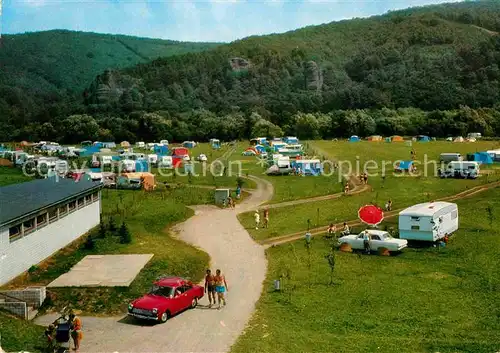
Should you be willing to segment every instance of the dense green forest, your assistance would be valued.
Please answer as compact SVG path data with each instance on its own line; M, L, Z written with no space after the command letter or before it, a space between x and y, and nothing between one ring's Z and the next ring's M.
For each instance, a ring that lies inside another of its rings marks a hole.
M151 140L165 137L172 140L246 137L258 132L265 134L295 133L302 138L344 136L350 134L407 134L424 133L436 136L463 134L471 129L487 135L499 135L500 71L500 1L479 1L425 7L392 12L382 16L342 21L319 26L312 26L282 34L250 37L206 51L165 57L119 70L102 71L79 95L72 95L51 105L46 101L33 111L13 100L0 99L0 115L7 132L1 138L55 138L75 142L80 138ZM79 133L70 126L80 126Z
M217 44L180 42L165 40L141 38L129 36L100 34L59 30L10 35L2 35L0 49L0 123L16 126L21 126L30 121L49 121L74 109L75 105L81 104L83 91L97 75L110 68L117 69L148 62L161 57L205 50L216 46Z

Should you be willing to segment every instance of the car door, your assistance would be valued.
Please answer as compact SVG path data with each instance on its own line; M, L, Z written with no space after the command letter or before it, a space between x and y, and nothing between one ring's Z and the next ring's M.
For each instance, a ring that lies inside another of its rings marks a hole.
M181 311L184 310L185 306L185 302L186 300L184 295L182 286L177 286L179 287L174 288L174 292L172 300L172 307L171 309L173 314Z
M364 237L363 233L362 233L357 236L351 241L351 245L353 249L364 249Z
M370 245L370 249L373 250L378 250L378 248L382 246L382 242L380 237L378 235L374 234L372 235L371 236Z

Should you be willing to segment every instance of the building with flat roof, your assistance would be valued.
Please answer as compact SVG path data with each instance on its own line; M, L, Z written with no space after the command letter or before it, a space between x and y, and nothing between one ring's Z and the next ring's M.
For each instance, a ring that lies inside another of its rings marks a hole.
M0 285L4 284L21 274L32 266L39 263L78 238L100 223L102 183L81 178L79 181L63 178L47 178L6 186L0 188Z

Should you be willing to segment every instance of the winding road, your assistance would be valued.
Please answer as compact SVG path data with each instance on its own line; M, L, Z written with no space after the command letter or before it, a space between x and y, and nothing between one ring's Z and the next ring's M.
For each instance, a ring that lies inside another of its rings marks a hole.
M256 181L258 188L234 209L222 209L212 206L194 206L195 215L184 222L174 227L175 236L184 241L202 249L211 256L211 269L221 268L226 277L229 289L227 306L220 310L206 308L208 299L204 298L197 309L187 311L170 319L167 323L155 325L138 323L123 317L82 317L84 334L80 352L228 352L238 337L242 333L254 310L255 305L261 294L266 273L267 265L264 248L252 240L250 236L237 219L237 213L252 211L272 198L273 192L272 184L262 179L250 177ZM36 319L36 324L47 325L56 319L54 315L47 315Z

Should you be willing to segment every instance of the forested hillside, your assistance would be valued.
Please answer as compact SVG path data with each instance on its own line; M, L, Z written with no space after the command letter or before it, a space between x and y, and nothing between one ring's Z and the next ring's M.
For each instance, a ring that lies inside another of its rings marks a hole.
M500 41L497 33L500 29L500 2L469 2L404 10L366 19L356 19L309 27L282 34L250 37L207 51L163 58L124 69L103 72L84 90L82 100L71 102L72 113L81 114L66 120L69 110L47 113L42 127L39 119L27 114L28 120L37 120L29 127L14 129L14 136L36 137L57 135L57 127L77 122L90 127L97 138L155 139L163 136L178 140L186 138L236 138L259 132L296 133L303 137L379 133L429 133L433 135L464 133L471 128L487 134L500 134L496 107L500 101ZM11 125L19 121L16 115L27 113L10 110ZM73 139L74 135L59 137Z
M142 38L128 36L100 34L59 30L13 35L2 35L0 50L0 122L10 121L14 124L22 124L27 121L52 119L62 111L66 112L66 105L73 106L75 100L80 103L83 89L89 86L95 77L107 69L118 69L172 55L178 55L205 50L216 46L210 43L194 43Z

